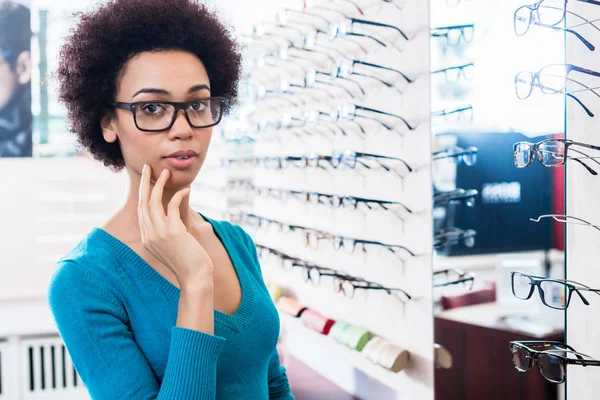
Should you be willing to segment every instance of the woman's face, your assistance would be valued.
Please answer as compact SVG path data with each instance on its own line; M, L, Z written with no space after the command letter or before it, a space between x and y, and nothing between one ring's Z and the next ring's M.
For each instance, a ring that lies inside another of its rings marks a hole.
M212 128L192 128L186 118L183 110L179 110L174 124L168 131L154 132L146 132L137 128L131 110L117 109L116 118L112 119L110 129L104 129L104 139L110 142L118 137L125 164L130 173L134 171L141 172L144 162L152 167L153 179L157 179L162 170L166 168L171 171L171 176L166 184L167 188L177 189L189 186L197 175L206 157L212 134ZM115 100L123 103L145 102L152 103L144 106L138 112L148 113L148 118L157 118L151 114L164 112L154 103L163 101L184 102L210 96L210 82L204 65L195 55L181 51L142 52L124 65ZM186 161L167 156L179 151L191 151L197 154ZM138 116L138 124L142 123Z

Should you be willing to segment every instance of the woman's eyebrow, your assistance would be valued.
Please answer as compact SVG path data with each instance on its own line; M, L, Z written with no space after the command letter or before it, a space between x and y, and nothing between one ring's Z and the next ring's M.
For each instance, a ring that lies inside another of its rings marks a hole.
M132 99L136 97L138 95L144 93L150 93L164 95L166 95L164 96L172 94L170 92L164 89L154 88L143 88L136 92L132 97ZM210 89L208 85L204 84L201 84L193 86L188 90L188 94L191 94L199 91L204 89L209 91L210 93Z

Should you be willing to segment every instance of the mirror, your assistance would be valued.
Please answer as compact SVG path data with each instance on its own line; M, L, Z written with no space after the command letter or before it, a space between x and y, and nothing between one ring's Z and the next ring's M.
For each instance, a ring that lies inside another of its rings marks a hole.
M435 390L437 399L555 399L564 396L564 385L556 385L543 378L535 368L526 373L519 372L512 364L509 342L515 340L564 340L564 312L544 306L535 292L529 300L522 300L513 295L510 272L519 271L528 275L557 278L565 278L564 249L564 227L542 220L537 223L529 220L545 214L564 214L564 178L562 169L543 167L536 158L527 169L516 168L513 154L513 145L520 141L536 143L544 139L564 137L564 98L548 88L535 86L532 75L546 65L565 62L565 43L561 33L535 24L523 8L524 0L452 0L431 0L431 82L433 147L432 164L434 203L434 259L435 341L451 354L453 362L435 369ZM522 275L516 274L516 294L531 287ZM560 302L561 291L546 291L548 300Z

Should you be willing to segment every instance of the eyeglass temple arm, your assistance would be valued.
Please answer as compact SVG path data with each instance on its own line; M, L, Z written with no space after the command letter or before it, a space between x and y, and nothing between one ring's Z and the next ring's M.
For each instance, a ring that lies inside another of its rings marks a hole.
M574 64L566 64L566 65L568 68L568 70L572 70L588 74L593 76L600 77L600 72L598 72L588 69L573 65Z
M367 66L385 70L395 72L401 75L407 82L408 83L412 83L413 81L403 73L400 71L396 69L384 66L377 64L367 62L358 60L352 60L353 65L355 64L359 64Z
M437 27L431 28L432 32L434 30L454 30L458 29L462 31L466 28L473 28L474 26L474 24L467 24L463 25L455 25L449 26Z
M583 37L582 35L575 31L571 29L554 26L544 25L539 22L535 21L533 21L534 26L535 25L544 27L558 31L561 31L570 33L576 36L590 51L594 51L595 50L595 46Z
M350 18L351 23L353 24L355 23L368 25L380 27L385 27L393 29L400 33L403 38L408 41L409 39L405 33L399 28L395 26L378 22L360 19L354 18Z
M587 169L590 174L595 175L599 174L582 161L577 158L569 157L567 158L577 162L585 168Z
M582 155L585 157L568 157L575 160L579 160L583 158L591 160L597 164L600 165L600 162L596 160L598 159L596 158L600 158L600 157L592 157L583 152L576 149L569 148L571 149L568 149L572 152L574 152ZM575 143L574 141L573 144Z
M552 218L556 221L568 224L573 224L584 225L592 227L600 231L600 227L594 225L589 222L577 217L565 215L553 214L548 214L546 215L542 215L537 218L530 218L530 221L536 222L540 222L541 219L546 218ZM558 219L559 217L566 218L570 218L580 222L572 222L565 219L562 220Z
M409 124L403 117L393 114L379 110L366 107L360 106L355 105L355 108L361 110L368 111L380 114L397 118L403 121L403 122L409 130L414 130L414 127Z
M472 63L468 63L462 65L444 68L432 71L431 74L439 73L444 72L455 69L463 69L467 67L475 65Z

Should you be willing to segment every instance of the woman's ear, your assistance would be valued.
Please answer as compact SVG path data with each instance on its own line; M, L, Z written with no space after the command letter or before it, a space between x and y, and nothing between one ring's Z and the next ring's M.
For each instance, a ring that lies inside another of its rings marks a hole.
M31 59L31 55L29 51L23 51L17 56L16 62L15 69L19 84L22 85L29 83L31 80L32 72Z
M111 143L115 142L117 139L117 132L115 128L114 113L110 111L107 111L102 118L101 121L102 134L106 142Z

